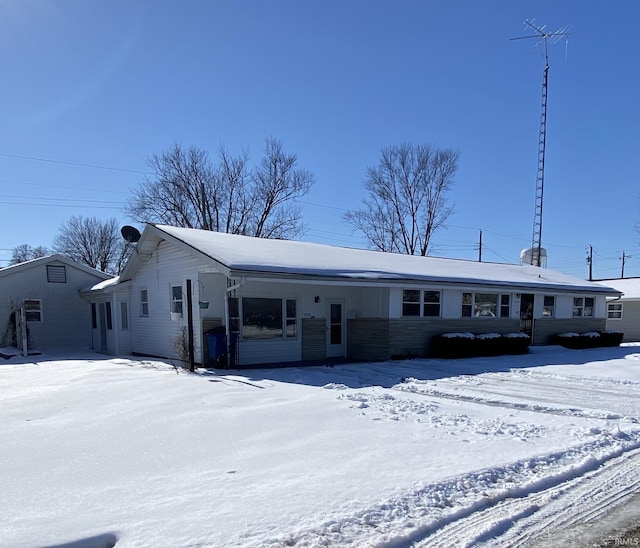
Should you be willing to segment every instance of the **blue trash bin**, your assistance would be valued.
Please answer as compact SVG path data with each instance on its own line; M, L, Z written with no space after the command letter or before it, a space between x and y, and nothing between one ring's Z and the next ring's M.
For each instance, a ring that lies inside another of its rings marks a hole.
M217 328L206 333L208 354L209 360L209 365L212 365L226 367L227 359L227 343L226 332Z

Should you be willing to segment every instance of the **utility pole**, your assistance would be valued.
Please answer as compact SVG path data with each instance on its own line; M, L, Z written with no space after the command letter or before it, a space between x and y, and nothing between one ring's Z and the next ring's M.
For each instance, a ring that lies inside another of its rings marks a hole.
M591 281L593 280L592 272L593 262L593 249L591 244L589 247L588 255L587 253L586 261L589 266L589 275L588 280Z
M482 237L483 236L482 229L480 229L479 234L479 248L478 246L479 252L478 261L481 262L482 262L482 248L483 244Z
M622 264L621 265L621 278L624 278L624 271L625 263L628 258L631 258L631 256L625 254L625 252L623 249L621 260Z

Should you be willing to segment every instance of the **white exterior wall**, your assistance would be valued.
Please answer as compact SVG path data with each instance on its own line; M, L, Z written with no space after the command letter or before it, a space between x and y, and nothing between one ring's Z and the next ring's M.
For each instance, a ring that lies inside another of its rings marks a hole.
M593 318L606 318L606 297L601 295L577 294L572 294L568 295L556 295L556 306L555 317L559 319L564 319L573 318L573 301L574 297L594 297L594 305Z
M441 293L441 314L443 318L452 319L456 319L461 317L462 301L462 290L444 289Z
M92 295L91 299L92 305L96 306L96 327L92 329L92 348L97 352L102 352L113 355L126 355L131 353L131 317L129 287L121 287L115 286L114 291ZM107 325L103 325L104 318L101 316L100 309L101 304L106 306L107 301L111 304L112 316L112 327L110 330ZM123 329L123 321L121 303L125 303L127 308L128 322L128 326ZM105 337L104 346L102 341L103 333Z
M192 280L194 345L196 363L201 363L201 354L202 342L200 310L198 306L199 292L199 272L212 270L211 265L194 253L190 253L179 247L162 241L146 262L141 261L131 282L129 303L131 342L131 352L173 359L179 359L173 347L174 339L180 335L183 327L187 327L187 300L186 279ZM180 285L183 289L183 316L177 321L173 321L170 316L171 290L172 285ZM141 315L140 293L142 289L147 289L149 314L146 318ZM221 298L212 294L209 298L211 304L205 312L210 315L219 312L211 306L220 306ZM223 315L223 309L218 314Z
M558 295L556 298L556 304L555 317L559 319L573 318L573 295Z
M25 299L37 299L42 301L42 322L28 322L30 339L37 349L42 350L64 348L73 348L88 349L91 345L91 319L89 302L80 296L80 291L100 282L103 278L56 260L41 262L2 277L0 281L0 340L5 336L12 305L20 307ZM51 283L47 281L47 264L65 266L66 283Z
M357 304L357 318L385 318L389 316L390 298L390 288L381 288L365 287L360 289L359 294L359 301Z
M624 333L624 342L640 342L640 301L636 300L622 300L610 301L615 303L622 304L622 318L618 319L607 319L606 326L608 330L620 331Z

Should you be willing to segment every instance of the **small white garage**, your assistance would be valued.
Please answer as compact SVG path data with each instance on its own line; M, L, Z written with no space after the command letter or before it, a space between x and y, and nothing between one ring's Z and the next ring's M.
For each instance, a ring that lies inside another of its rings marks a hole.
M0 269L0 347L19 347L21 338L20 319L22 311L26 320L26 330L28 337L28 349L43 351L62 349L87 349L91 347L91 305L79 295L82 290L104 280L109 279L109 275L71 260L61 255L51 255Z

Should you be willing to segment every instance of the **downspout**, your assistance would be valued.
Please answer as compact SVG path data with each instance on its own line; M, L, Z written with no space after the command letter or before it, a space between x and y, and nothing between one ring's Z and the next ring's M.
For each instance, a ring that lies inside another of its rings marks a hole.
M194 337L192 292L192 279L186 279L187 315L188 346L189 368L190 372L195 372L195 356Z
M225 292L224 317L225 332L227 343L227 356L230 357L231 334L229 327L229 297L230 293L240 288L244 285L246 281L244 277L240 278L240 282L228 287Z

